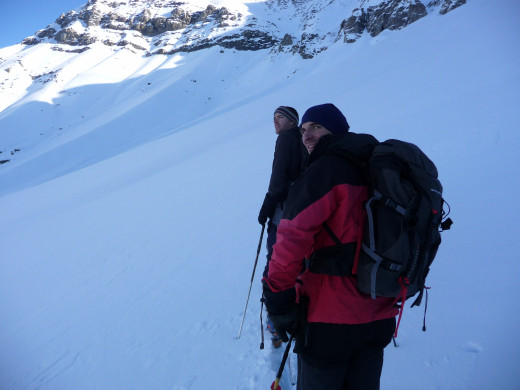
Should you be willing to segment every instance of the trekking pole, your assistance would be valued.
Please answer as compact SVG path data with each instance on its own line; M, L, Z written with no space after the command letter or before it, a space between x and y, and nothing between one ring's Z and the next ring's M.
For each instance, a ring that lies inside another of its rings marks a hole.
M275 381L274 381L271 386L271 390L282 390L280 386L279 387L279 382L281 378L284 368L286 362L290 351L291 344L293 340L294 336L291 335L291 336L285 350Z
M261 250L261 246L263 238L265 228L265 224L266 223L262 224L262 228L259 242L256 257L252 274L251 281L247 298L243 316L241 323L240 329L238 335L238 340L241 336L242 329L244 322L246 313L249 299L255 274L257 264L259 256Z

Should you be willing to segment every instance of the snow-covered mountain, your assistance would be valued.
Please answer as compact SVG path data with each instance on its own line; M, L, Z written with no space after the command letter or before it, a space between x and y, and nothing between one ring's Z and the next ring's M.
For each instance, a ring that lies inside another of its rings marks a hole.
M421 332L423 309L406 309L398 338L399 348L387 348L382 389L515 389L520 381L515 358L520 345L515 328L520 319L517 249L519 205L514 195L520 184L517 152L520 146L520 54L516 20L520 7L517 0L460 2L446 1L346 1L129 1L107 2L99 0L65 15L21 44L0 49L0 161L0 279L0 389L268 389L280 363L281 350L259 350L260 284L255 280L241 339L237 339L260 232L256 218L269 178L275 136L271 121L273 109L281 104L295 106L301 114L311 105L332 101L345 113L354 132L370 132L380 139L398 138L418 144L437 165L455 225L445 236L428 280L431 285L426 333ZM284 390L293 388L286 370L281 382ZM173 31L175 21L187 25Z
M3 129L0 150L0 174L5 173L4 191L10 187L10 177L21 185L18 165L25 159L32 159L39 167L43 167L35 157L43 153L56 153L57 144L69 151L72 138L113 133L114 121L130 121L129 131L136 144L160 135L214 110L220 104L232 104L232 99L225 98L235 86L240 89L239 95L256 94L275 87L297 73L301 59L309 59L328 48L335 47L348 51L348 45L363 36L375 37L385 30L398 30L427 15L438 16L456 8L466 1L438 0L424 4L417 0L368 1L274 0L267 1L199 0L180 2L165 0L115 1L109 0L91 0L84 7L64 13L53 23L17 45L0 49L0 125ZM270 80L244 92L244 86L236 81L241 77L251 77L251 61L254 57L257 64L265 61L293 63L290 67L270 75ZM62 174L81 166L96 162L100 156L83 155L85 150L67 152L83 157L67 161L61 160ZM184 104L166 113L157 109L156 100L158 94L175 100L182 95ZM124 134L125 141L107 136L103 142L108 142L105 157L122 148L130 134ZM198 60L180 62L184 54L199 51ZM109 95L116 92L124 103L115 107ZM52 178L43 171L37 178L29 177L31 183ZM237 64L227 66L227 57L236 53ZM73 119L66 113L72 108L80 113ZM189 75L196 70L203 73L203 79ZM85 94L85 88L99 88L98 92ZM178 68L173 73L157 71ZM205 96L200 95L201 90L209 91ZM174 123L167 122L173 113ZM117 85L111 93L109 85ZM36 117L37 126L31 125Z

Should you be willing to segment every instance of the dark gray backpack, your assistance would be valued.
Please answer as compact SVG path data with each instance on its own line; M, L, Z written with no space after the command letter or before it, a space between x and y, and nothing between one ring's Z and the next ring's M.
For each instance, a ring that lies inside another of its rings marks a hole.
M376 145L368 164L370 198L366 203L367 218L363 236L362 249L354 271L357 275L359 289L375 298L379 296L399 298L403 301L419 293L413 305L420 305L425 286L425 279L441 242L440 231L450 229L451 219L444 220L442 188L435 165L416 145L392 139Z

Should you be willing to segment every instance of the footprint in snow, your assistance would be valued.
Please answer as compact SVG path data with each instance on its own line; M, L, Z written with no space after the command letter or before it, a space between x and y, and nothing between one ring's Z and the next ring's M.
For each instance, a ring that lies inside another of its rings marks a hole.
M466 351L466 352L475 353L479 353L482 351L482 347L476 343L474 342L467 342L466 344L462 346L462 349Z

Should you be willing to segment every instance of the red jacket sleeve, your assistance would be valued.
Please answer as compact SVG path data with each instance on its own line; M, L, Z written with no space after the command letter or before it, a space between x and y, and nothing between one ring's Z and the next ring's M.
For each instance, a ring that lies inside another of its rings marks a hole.
M282 219L278 227L277 241L273 248L273 254L269 266L268 283L272 291L282 291L294 286L303 266L303 259L310 256L312 252L323 247L336 245L324 229L325 221L343 242L357 241L358 225L347 224L348 220L360 221L361 201L366 198L366 187L342 184L332 187L330 191L304 209L292 219Z

